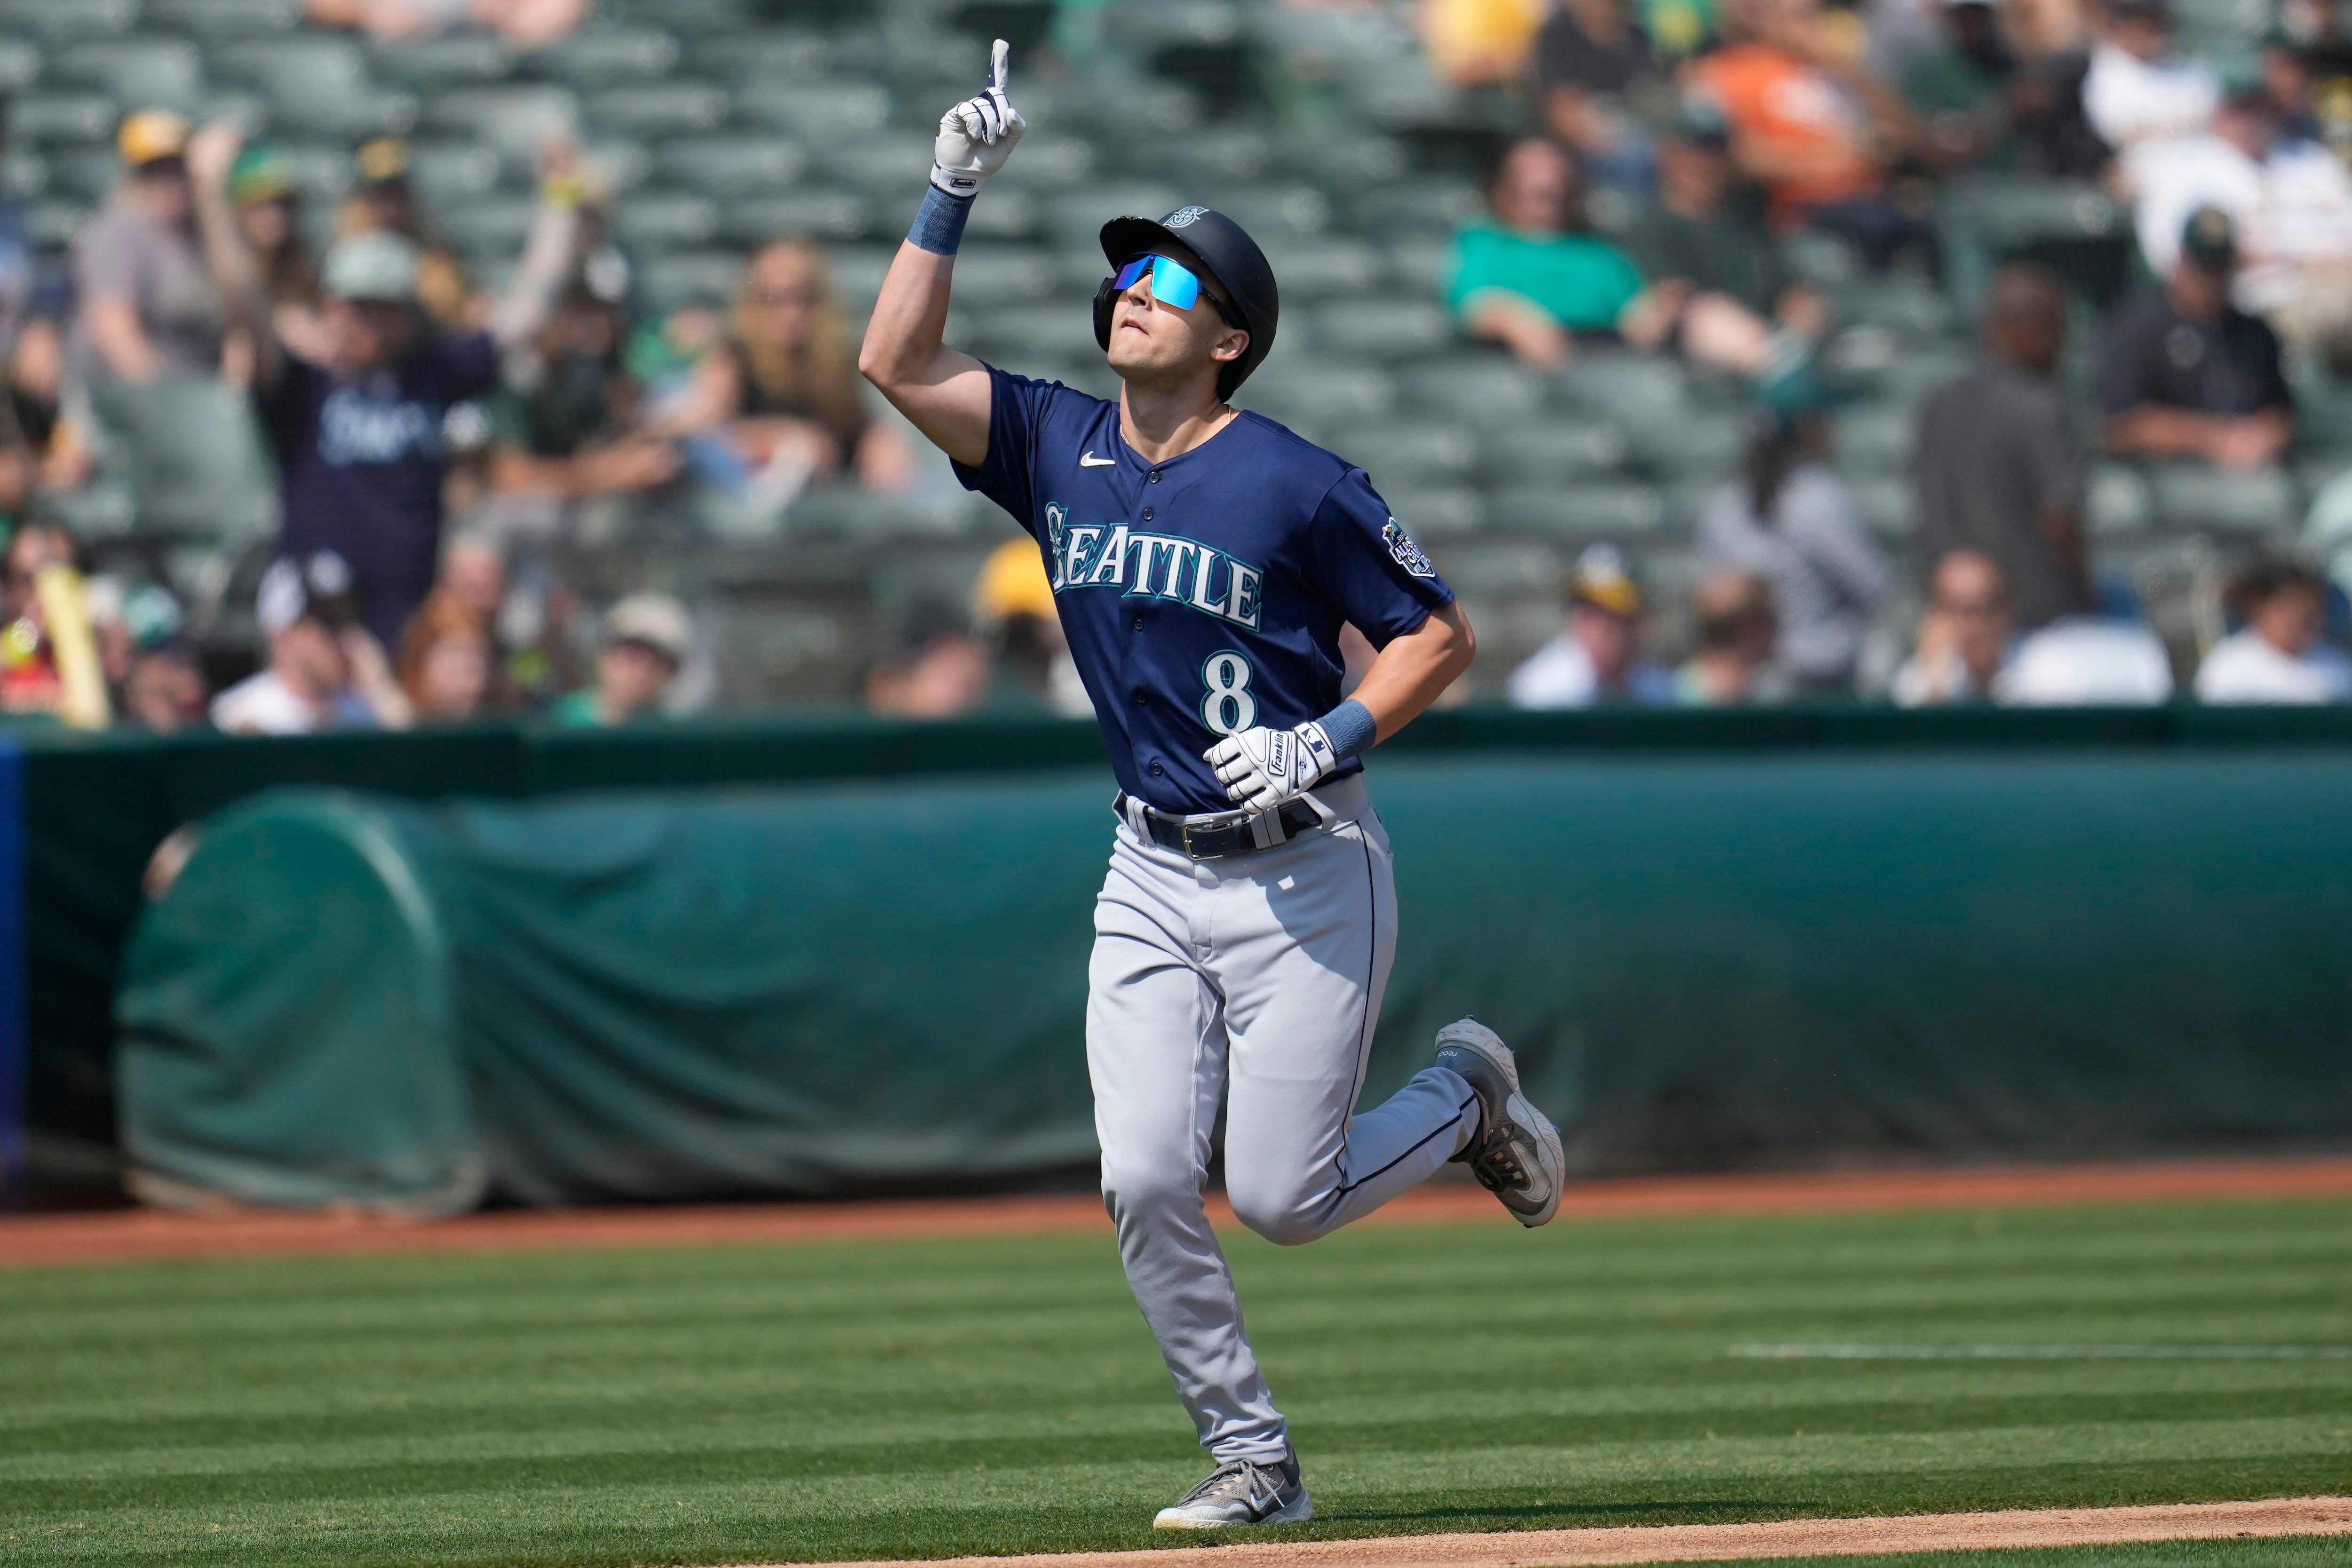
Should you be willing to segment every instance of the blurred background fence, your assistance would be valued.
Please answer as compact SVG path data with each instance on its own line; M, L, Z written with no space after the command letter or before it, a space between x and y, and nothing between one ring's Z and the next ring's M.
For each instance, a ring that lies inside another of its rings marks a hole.
M709 723L615 735L494 728L423 737L37 739L27 753L31 1137L44 1183L114 1184L125 1148L160 1193L458 1207L488 1194L535 1201L877 1190L1080 1167L1092 1156L1081 1044L1088 893L1099 878L1112 789L1091 725L848 721ZM1397 846L1405 929L1367 1092L1378 1097L1420 1065L1435 1026L1474 1008L1513 1039L1588 1173L1912 1156L2062 1156L2318 1143L2352 1134L2352 1060L2339 1047L2351 996L2352 715L2179 707L2102 711L1784 710L1729 713L1435 714L1378 759L1374 786ZM191 859L149 849L180 823L202 820Z

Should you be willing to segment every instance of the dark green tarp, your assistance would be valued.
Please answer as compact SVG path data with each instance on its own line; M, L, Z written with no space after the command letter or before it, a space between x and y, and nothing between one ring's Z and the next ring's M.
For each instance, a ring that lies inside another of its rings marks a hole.
M1082 1162L1092 1151L1081 1047L1085 947L1109 831L1107 781L1078 771L431 805L286 791L230 812L133 940L121 999L125 1142L144 1170L257 1200L308 1202L337 1180L349 1198L425 1206L460 1199L474 1158L497 1191L530 1201L824 1191ZM1401 754L1376 768L1375 790L1397 847L1404 926L1367 1094L1382 1095L1423 1063L1435 1027L1474 1010L1521 1048L1532 1090L1561 1117L1580 1169L1611 1171L1851 1155L2112 1154L2352 1137L2352 754L2240 747L2202 752L1675 755ZM394 1004L323 1019L320 1003L441 952L447 1005L437 1041L428 984ZM471 1134L450 1134L447 1083L462 1083ZM419 1116L413 1150L390 1133L404 1104ZM262 889L276 913L234 922ZM348 1093L325 1088L348 1058Z

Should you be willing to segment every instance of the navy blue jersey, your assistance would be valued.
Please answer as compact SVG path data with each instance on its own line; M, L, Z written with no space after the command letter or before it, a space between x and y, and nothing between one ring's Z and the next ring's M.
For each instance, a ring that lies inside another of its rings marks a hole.
M1376 647L1414 629L1454 595L1373 489L1365 472L1257 414L1244 412L1198 448L1152 466L1123 444L1118 404L992 368L989 454L977 469L957 465L959 479L1002 506L1039 541L1069 647L1102 726L1117 777L1124 790L1162 811L1193 814L1234 809L1202 754L1222 735L1257 726L1286 728L1323 716L1340 700L1339 628L1351 622Z

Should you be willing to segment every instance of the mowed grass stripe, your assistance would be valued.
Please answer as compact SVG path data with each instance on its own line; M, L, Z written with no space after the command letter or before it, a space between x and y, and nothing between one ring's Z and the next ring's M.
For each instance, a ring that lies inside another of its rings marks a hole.
M1102 1237L1057 1237L590 1253L163 1264L1 1274L0 1563L514 1563L722 1562L1150 1544L1150 1512L1202 1467ZM1924 1215L1359 1230L1295 1252L1231 1238L1255 1341L1295 1424L1322 1513L1311 1535L2214 1499L2342 1490L2352 1445L2352 1363L1861 1363L1734 1360L1731 1346L1759 1342L2319 1343L2352 1331L2352 1202L2309 1202Z

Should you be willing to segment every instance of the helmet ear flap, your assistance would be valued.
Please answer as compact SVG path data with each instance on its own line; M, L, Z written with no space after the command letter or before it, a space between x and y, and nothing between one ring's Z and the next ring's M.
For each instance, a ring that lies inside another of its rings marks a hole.
M1116 286L1117 280L1114 277L1105 279L1098 287L1093 304L1093 325L1098 346L1108 352L1115 307L1119 291Z

